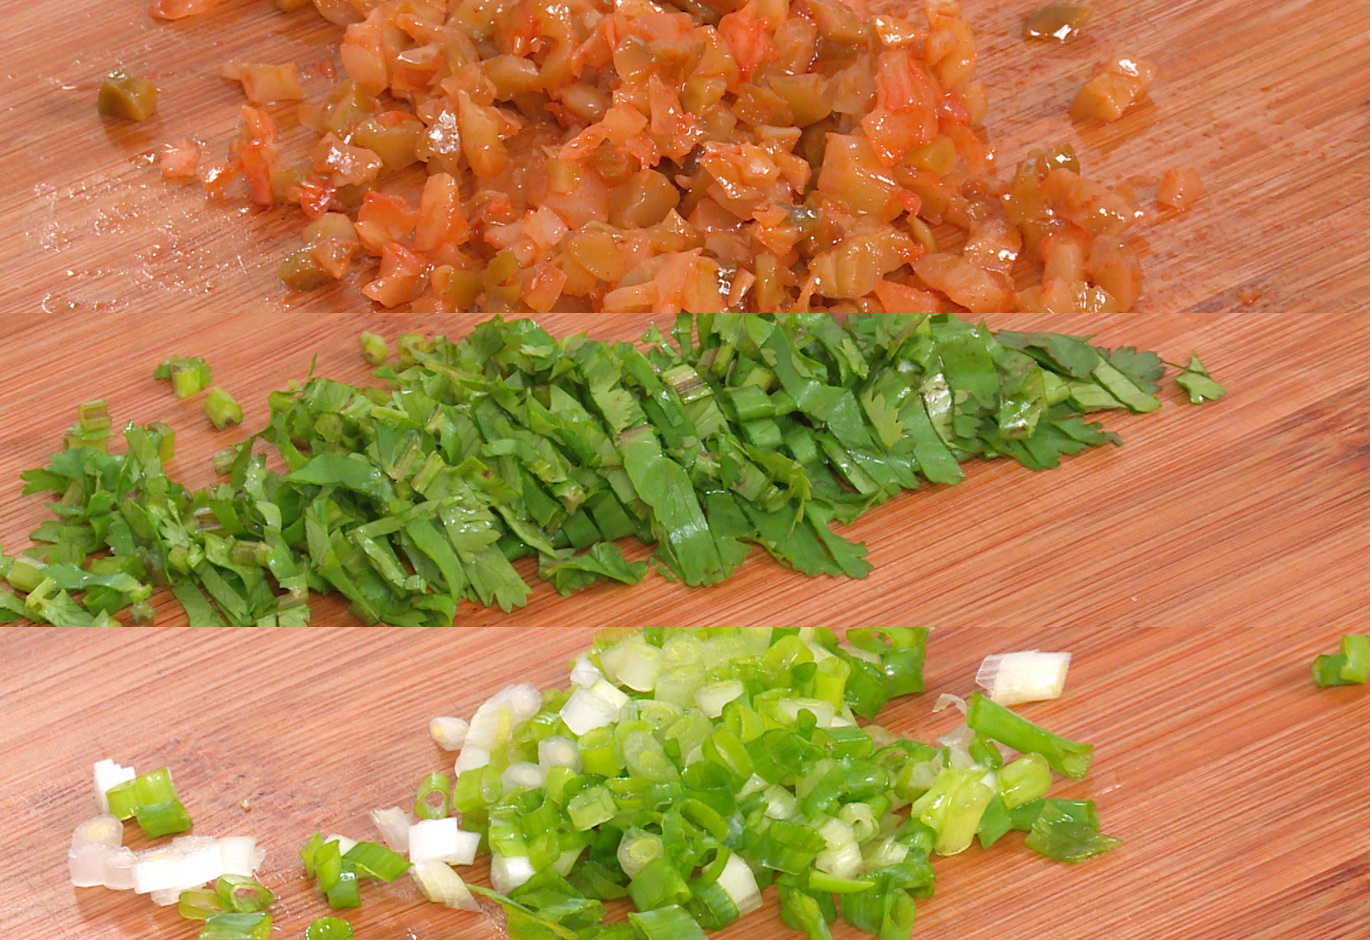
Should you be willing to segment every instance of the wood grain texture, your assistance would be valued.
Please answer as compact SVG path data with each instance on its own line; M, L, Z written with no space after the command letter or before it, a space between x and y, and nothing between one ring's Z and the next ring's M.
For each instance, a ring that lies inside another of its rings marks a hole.
M654 576L631 588L606 584L565 599L538 581L529 606L508 615L463 602L458 625L637 624L644 616L688 624L765 622L780 613L798 622L820 623L839 611L844 622L901 622L911 617L933 624L1048 624L1266 627L1294 618L1311 625L1352 627L1363 622L1370 584L1363 562L1370 552L1370 413L1366 410L1370 368L1357 337L1361 314L1277 315L1236 313L1088 318L990 317L990 325L1098 332L1100 342L1151 347L1173 362L1197 348L1231 393L1219 403L1194 408L1171 386L1161 410L1147 416L1105 415L1105 425L1121 434L1125 445L1081 454L1054 470L1034 474L1009 461L969 464L967 480L956 487L926 487L878 507L845 531L866 545L875 568L866 580L809 579L782 568L758 550L731 580L711 588L691 589ZM105 311L86 315L81 326L104 361L84 361L46 327L25 328L0 350L0 396L8 406L0 424L0 540L12 553L48 512L39 497L20 497L19 471L45 462L83 399L107 394L116 422L164 419L179 431L172 475L196 487L213 481L208 455L265 423L267 393L309 372L362 382L367 376L354 339L366 327L393 339L401 329L419 327L461 335L475 318L458 316L422 321L401 315L337 314L280 318L248 313L228 321L208 312L175 317L153 332L146 317ZM179 402L150 377L155 364L171 354L205 353L219 382L243 402L245 425L221 434L210 430L199 398ZM589 332L605 338L632 338L641 328L633 317L598 321ZM545 326L559 336L584 326L576 316L544 317ZM316 623L351 623L334 603L320 601ZM179 608L163 598L158 624L183 623Z
M1018 41L1024 0L967 2L993 101L989 127L1006 166L1043 141L1074 141L1090 174L1109 182L1194 164L1210 194L1186 215L1147 219L1143 312L1110 318L999 316L990 325L1096 333L1102 342L1154 348L1173 361L1197 348L1231 393L1221 404L1192 409L1171 389L1159 414L1104 418L1126 446L1091 452L1040 475L1005 462L973 465L964 485L905 494L848 528L877 566L865 581L805 580L757 554L725 585L693 591L654 577L631 589L600 587L566 600L539 584L528 607L509 615L462 605L456 632L360 630L334 601L316 601L316 623L340 629L289 633L120 631L75 637L41 629L0 631L1 857L14 860L0 883L0 923L15 932L100 939L194 936L173 914L135 898L66 886L62 858L72 826L87 814L88 764L99 757L172 767L204 832L251 831L270 847L268 883L282 895L282 936L296 936L318 911L291 867L297 843L315 827L365 834L367 809L404 802L419 776L442 761L423 733L433 713L466 711L509 680L558 681L565 660L598 626L656 624L935 624L927 695L891 709L889 723L919 736L946 730L927 710L937 691L964 691L982 654L1033 645L1076 652L1068 698L1029 715L1099 745L1096 777L1062 792L1098 799L1109 829L1128 840L1118 854L1078 869L1059 869L1014 847L939 861L939 896L921 907L916 937L1347 938L1370 936L1364 690L1313 691L1306 664L1345 630L1364 630L1370 595L1370 301L1369 197L1370 5L1327 0L1100 3L1086 41L1057 50ZM229 57L316 62L332 29L304 15L281 17L260 1L229 0L215 17L154 24L139 0L72 0L54 32L51 3L8 10L0 51L5 170L0 217L0 544L15 552L45 514L39 498L19 496L18 471L44 462L84 399L107 395L117 420L167 420L180 431L173 473L192 486L212 480L207 456L264 421L267 393L310 371L358 382L367 374L354 345L360 330L462 333L477 319L374 313L349 286L300 303L281 293L272 273L296 226L291 215L206 202L195 189L164 186L147 158L160 141L189 133L219 152L236 130L238 90L216 76ZM1108 127L1072 123L1064 108L1097 59L1124 47L1162 67L1149 104ZM374 889L356 921L367 940L487 937L488 923L419 907L409 887ZM244 429L214 435L198 409L151 381L151 369L169 354L203 354L248 412ZM115 64L157 77L162 113L148 125L107 124L93 114L94 87ZM638 320L545 317L549 330L627 339L641 333ZM735 926L725 937L785 936L766 912ZM184 623L162 598L157 623Z
M1151 216L1142 224L1147 285L1140 309L1166 312L1246 309L1236 292L1259 295L1249 309L1269 311L1370 310L1370 230L1362 221L1370 211L1370 109L1363 92L1370 75L1370 6L1338 0L1202 0L1099 3L1084 38L1060 48L1020 40L1021 21L1036 0L976 0L962 4L979 43L982 76L992 97L987 127L1006 171L1037 145L1073 142L1089 175L1109 183L1151 176L1173 166L1196 166L1209 194L1185 215L1155 211L1154 182L1137 189ZM208 205L196 186L165 186L150 159L158 144L189 135L220 156L238 128L238 86L217 77L227 60L296 61L316 73L338 31L307 9L283 16L262 0L227 0L215 14L167 24L145 17L143 0L74 0L63 6L62 29L54 35L49 4L29 4L8 14L0 105L6 120L6 198L0 206L0 312L14 320L104 310L180 314L208 308L221 314L293 308L273 273L298 228L298 214L256 209L240 199ZM1161 73L1144 104L1111 125L1071 120L1065 108L1099 61L1121 49L1155 62ZM141 125L100 119L92 106L99 80L117 65L157 80L159 115ZM311 299L316 309L364 308L367 303L351 282Z
M929 712L938 693L969 693L977 662L988 652L1019 648L1071 649L1075 656L1064 699L1021 707L1031 719L1096 745L1095 767L1085 781L1057 783L1058 795L1097 800L1107 830L1126 840L1117 852L1077 867L1056 865L1028 852L1014 834L995 847L937 860L937 896L921 903L914 938L980 940L1044 937L1357 940L1370 932L1370 893L1365 891L1370 755L1363 742L1370 701L1363 687L1315 691L1306 667L1316 653L1335 647L1334 631L1291 622L1276 628L1148 629L1069 626L935 629L930 642L926 693L890 704L880 719L898 732L927 740L950 729L956 714ZM0 728L4 857L13 861L0 887L0 909L10 932L101 940L194 937L194 928L140 896L69 886L63 857L72 827L92 813L88 765L106 755L144 769L168 765L200 833L255 835L269 851L262 879L276 894L280 936L295 937L324 910L299 873L295 851L315 828L370 837L369 809L407 803L420 776L449 762L425 735L428 718L441 713L469 714L484 697L511 681L564 685L566 661L590 639L591 625L512 630L493 628L439 632L350 629L296 632L118 630L73 637L42 628L4 633L0 670L7 719ZM476 940L497 935L488 918L426 906L408 881L364 887L362 908L348 915L367 940ZM779 926L770 893L767 908L718 935L724 940L800 937ZM861 936L839 925L838 940Z

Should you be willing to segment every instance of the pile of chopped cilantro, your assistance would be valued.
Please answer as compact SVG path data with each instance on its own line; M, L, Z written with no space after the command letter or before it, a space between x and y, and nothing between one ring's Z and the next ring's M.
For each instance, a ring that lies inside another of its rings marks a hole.
M1033 470L1055 467L1062 456L1118 439L1084 416L1104 409L1154 410L1163 363L1151 352L1098 349L1081 337L995 331L947 315L865 314L837 323L825 314L718 314L682 315L667 335L652 326L638 345L572 336L556 340L531 320L489 320L455 343L443 337L401 336L397 357L375 370L381 386L358 387L319 377L270 396L271 421L222 463L228 482L191 492L163 472L172 437L166 425L127 426L125 453L107 454L108 423L78 436L44 468L25 472L26 493L52 492L54 516L31 535L38 547L0 561L0 573L18 593L0 590L0 617L72 625L103 623L127 607L135 619L150 619L153 585L168 585L193 625L304 624L309 592L340 592L367 624L447 625L463 598L508 610L525 604L532 589L511 562L533 556L540 576L565 595L601 579L637 583L649 564L625 558L617 542L630 536L655 546L654 561L684 584L708 585L730 576L758 543L778 561L804 573L863 577L869 569L863 549L832 529L919 482L958 483L967 458L1010 456ZM265 450L284 461L284 474L268 469ZM1212 381L1193 364L1185 375Z

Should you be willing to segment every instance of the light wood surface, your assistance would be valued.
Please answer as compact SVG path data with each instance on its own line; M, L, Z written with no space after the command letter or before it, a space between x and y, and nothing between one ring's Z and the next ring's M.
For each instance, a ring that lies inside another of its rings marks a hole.
M729 583L693 591L653 577L633 588L600 587L566 600L539 584L528 607L509 616L463 605L455 632L413 633L355 628L297 633L119 632L80 636L16 628L0 633L0 778L4 783L0 922L13 932L79 938L193 937L194 929L142 899L66 885L63 855L72 827L89 813L88 764L106 756L147 768L170 764L203 832L252 832L269 845L268 882L281 893L281 936L296 937L321 909L300 884L292 853L314 827L366 835L368 808L404 802L421 774L445 762L423 733L433 713L465 712L510 680L561 681L565 659L600 626L645 624L934 624L928 695L891 708L889 723L918 736L941 733L949 718L927 714L937 691L965 691L983 654L1031 645L1075 651L1068 697L1028 714L1098 745L1095 777L1061 792L1098 799L1108 828L1128 841L1115 856L1072 870L1049 865L1016 846L939 861L939 896L921 907L916 938L1362 938L1369 935L1365 690L1313 691L1306 664L1346 630L1365 630L1370 591L1370 354L1369 116L1363 98L1370 67L1370 5L1327 1L1098 4L1087 40L1058 50L1020 43L1016 27L1031 3L966 3L993 101L989 126L1006 166L1043 141L1073 140L1090 174L1109 182L1193 164L1210 192L1189 214L1147 221L1143 311L1111 318L996 316L990 325L1096 333L1102 342L1153 348L1174 362L1196 348L1231 393L1223 403L1192 409L1171 389L1159 414L1104 418L1126 441L1037 475L1005 462L972 466L965 484L904 495L849 527L877 567L864 582L800 578L757 553ZM227 58L316 60L329 29L304 15L281 18L262 2L227 2L217 15L167 26L146 19L142 2L76 0L9 10L0 49L3 174L0 227L0 544L15 552L45 514L39 498L19 496L18 471L44 463L82 400L107 395L117 420L166 420L179 430L174 474L192 486L211 481L207 456L264 421L267 393L309 372L363 381L354 338L360 330L463 333L476 319L370 312L349 287L302 302L286 298L272 275L295 220L163 185L145 156L165 138L191 134L220 150L236 129L238 90L216 76ZM1063 109L1096 60L1125 47L1161 66L1150 104L1109 127L1072 124ZM488 937L484 921L420 908L410 887L372 890L356 921L367 940ZM149 375L170 354L203 354L248 414L243 430L215 435L194 402L178 402ZM111 125L94 116L94 88L114 64L157 76L161 115L146 126ZM549 330L630 339L643 325L626 318L545 317ZM726 937L788 936L766 912L735 926ZM319 600L314 622L340 628L353 622L339 604ZM157 624L184 623L163 598Z
M1370 699L1363 687L1316 691L1306 668L1315 653L1336 648L1334 631L1289 620L1282 627L1197 630L1066 626L935 630L930 641L926 693L888 705L881 721L899 732L927 740L950 729L956 713L929 711L939 692L968 693L981 656L1014 648L1070 649L1075 657L1063 699L1020 707L1033 720L1096 745L1094 768L1085 782L1057 782L1058 795L1097 800L1106 830L1126 840L1113 854L1075 867L1053 864L1025 849L1016 833L994 847L936 861L937 896L920 904L914 938L1200 938L1204 940L1356 940L1370 931L1370 893L1365 891L1370 755L1363 740ZM469 714L484 697L511 681L564 685L567 660L590 639L591 625L524 630L247 632L116 631L81 636L36 629L5 634L0 680L6 695L0 741L5 825L0 844L9 872L0 884L0 919L12 933L97 940L192 938L195 929L141 896L69 886L63 857L74 825L93 814L88 767L103 756L146 770L169 765L199 833L255 835L269 851L261 879L277 893L278 937L300 937L307 922L326 911L301 876L295 852L315 829L374 838L367 815L371 808L408 803L420 777L450 761L426 736L427 719L439 713ZM407 880L391 886L367 884L353 922L358 936L372 940L474 940L497 935L484 917L427 906ZM779 926L770 892L767 907L719 935L726 940L801 937ZM854 940L860 934L839 926L834 936Z
M1022 42L1020 24L1036 0L965 0L964 13L975 32L991 105L986 124L1004 173L1036 146L1073 142L1088 175L1108 183L1151 177L1136 189L1150 215L1141 225L1146 282L1140 308L1148 312L1242 310L1283 312L1334 309L1370 310L1370 155L1370 117L1362 94L1370 73L1370 5L1342 0L1149 0L1097 2L1083 38L1061 47ZM164 185L150 157L163 141L190 136L219 158L238 131L241 92L218 75L227 60L296 61L316 72L338 31L307 9L283 16L262 0L226 0L215 13L167 24L148 19L143 0L70 0L54 30L52 3L25 4L8 13L0 91L6 170L0 207L0 312L23 319L107 311L178 314L208 309L223 316L293 307L273 271L297 240L298 214L253 208L243 198L208 204L196 185ZM1155 63L1161 72L1146 101L1112 125L1072 120L1065 109L1101 59L1123 50ZM104 75L119 66L154 79L159 87L158 115L141 124L100 119L94 112L95 91ZM1172 166L1196 167L1209 194L1185 215L1156 211L1153 181ZM366 303L351 282L314 298L315 309L359 308ZM885 9L917 11L894 0L883 0Z

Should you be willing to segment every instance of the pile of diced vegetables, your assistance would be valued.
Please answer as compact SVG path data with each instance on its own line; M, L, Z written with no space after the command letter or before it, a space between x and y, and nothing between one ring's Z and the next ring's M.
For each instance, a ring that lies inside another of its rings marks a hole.
M727 578L758 544L779 561L808 575L865 575L864 547L840 537L833 527L922 482L957 483L967 458L1009 456L1035 470L1056 466L1062 456L1117 439L1085 416L1102 409L1155 410L1163 363L1153 353L1101 349L1078 337L990 330L944 314L864 314L836 322L825 314L755 315L682 315L667 334L652 326L640 345L551 336L530 320L487 320L464 338L404 336L392 361L378 336L364 339L383 385L360 388L318 376L272 396L269 425L218 460L227 482L193 492L166 475L175 433L164 424L124 427L125 453L109 453L114 424L104 405L88 407L49 466L24 473L28 492L51 492L55 516L32 533L36 547L0 559L0 574L17 593L0 588L0 616L76 626L107 622L122 609L149 620L154 585L168 585L193 625L303 624L309 591L341 593L361 620L399 625L449 625L463 599L508 609L523 605L532 591L513 561L535 557L537 574L565 594L602 579L634 584L649 566L625 557L618 542L630 536L655 546L655 562L685 584L708 585ZM193 393L210 382L200 366L183 357L158 370L180 392ZM1195 357L1178 378L1196 401L1222 394ZM215 388L205 405L215 423L230 420L238 406Z
M242 130L224 159L204 159L197 141L170 141L160 162L167 179L199 181L214 198L238 184L255 204L299 206L303 243L279 268L283 282L302 291L362 273L362 293L380 305L426 310L679 312L716 310L1115 311L1132 309L1142 289L1142 266L1130 232L1142 214L1129 184L1111 187L1085 177L1070 143L1027 153L1010 174L996 174L984 124L988 100L970 24L952 0L917 3L909 18L872 11L864 0L564 0L557 5L525 0L275 0L284 14L309 5L339 28L325 68L257 60L228 62L222 74L243 87ZM1115 55L1074 103L1077 114L1113 120L1144 92L1154 70L1133 55ZM108 81L101 109L137 118L151 111L151 92L119 74ZM171 20L206 11L216 0L156 0L151 14ZM1079 30L1038 25L1027 35L1063 40ZM1088 8L1072 7L1064 22L1081 23Z
M385 844L314 834L300 855L334 914L311 925L311 939L351 936L342 912L363 903L359 881L410 874L428 899L456 908L476 909L472 891L500 902L512 940L698 940L763 906L762 893L774 886L783 922L820 940L838 919L883 940L909 937L918 900L932 897L935 856L959 853L976 841L988 848L1014 829L1026 833L1025 846L1058 861L1078 862L1112 849L1119 841L1102 833L1094 803L1050 797L1053 775L1082 779L1091 765L1092 747L1054 735L1000 704L1055 697L1063 686L1068 655L1024 652L988 659L978 678L989 693L946 699L964 710L965 723L932 744L904 739L871 721L889 699L922 691L926 628L850 628L842 639L825 628L656 628L603 635L572 666L569 688L541 692L529 685L513 685L488 699L470 719L436 718L431 732L442 747L460 750L452 770L429 773L418 786L413 814L397 806L372 813ZM164 865L155 885L141 874L173 851L156 849L132 858L132 878L122 877L130 857L102 817L77 829L71 857L74 882L134 888L206 922L202 940L259 940L270 927L269 900L224 864ZM166 816L167 792L148 790L140 778L109 789L108 806L117 814ZM466 883L455 870L488 851L492 888ZM606 919L609 902L628 899L627 919ZM113 779L97 768L97 790ZM223 874L214 891L201 887Z

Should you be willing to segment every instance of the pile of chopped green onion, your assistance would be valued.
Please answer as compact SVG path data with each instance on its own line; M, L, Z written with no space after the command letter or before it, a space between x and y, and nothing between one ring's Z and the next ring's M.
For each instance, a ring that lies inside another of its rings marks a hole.
M386 844L315 833L301 848L302 867L332 909L358 907L364 880L393 881L408 872L426 898L452 908L478 910L473 891L504 907L509 940L699 940L763 906L762 893L774 886L783 922L817 940L828 940L837 919L883 940L907 940L920 901L934 894L934 856L957 854L976 841L986 848L1018 829L1027 847L1059 862L1079 862L1113 849L1119 840L1103 833L1094 803L1050 797L1054 774L1080 780L1089 771L1094 748L1052 733L977 692L964 701L944 694L964 711L965 723L932 744L902 738L872 721L891 698L921 692L928 631L924 628L849 628L843 638L826 628L649 628L637 632L607 631L572 665L569 688L542 692L524 683L492 695L467 721L436 719L430 727L440 745L461 747L451 770L428 773L417 786L412 814L396 806L371 813ZM203 924L198 940L270 940L272 892L254 879L262 858L252 838L188 836L136 853L122 846L122 818L144 818L149 807L180 806L165 769L142 775L106 760L93 768L100 815L77 826L69 855L72 884L134 890ZM351 924L330 914L310 923L305 940L350 940ZM492 888L466 884L455 868L468 865L488 851ZM609 920L609 903L627 900L626 920Z
M530 320L488 320L460 342L403 335L397 359L375 370L384 386L360 388L319 377L270 397L269 425L216 463L229 481L200 491L186 490L163 471L175 439L166 425L126 426L126 454L106 454L112 424L104 408L91 408L47 467L25 472L26 493L52 492L56 516L31 534L38 547L0 560L0 574L17 593L0 589L0 620L27 619L61 625L106 624L122 609L149 620L153 585L169 585L192 625L299 625L308 621L308 592L340 592L365 623L448 625L463 598L508 610L526 603L531 588L511 562L535 557L538 575L566 594L600 580L636 583L648 564L624 558L617 541L630 536L655 546L655 561L687 585L708 585L730 576L758 543L779 561L806 574L865 576L864 550L832 529L919 482L958 483L967 458L1009 456L1036 470L1056 466L1061 457L1117 438L1083 416L1101 409L1154 410L1162 363L1153 353L1100 349L1072 336L991 331L945 314L853 314L841 325L824 314L753 315L683 314L668 335L652 327L639 345L550 336ZM194 360L170 360L159 372L190 389L208 380ZM1220 394L1195 360L1182 375L1200 397ZM242 418L231 398L210 395L216 424ZM276 449L287 471L271 471L258 443ZM384 344L368 335L367 357L384 362Z
M843 641L827 629L656 629L604 637L574 665L571 688L543 693L517 685L488 700L472 717L450 793L451 810L490 853L492 890L469 886L504 906L511 940L696 940L762 906L762 891L775 886L784 923L818 940L838 918L883 940L908 938L918 901L933 895L935 855L959 854L977 840L987 848L1012 830L1026 831L1025 845L1059 862L1079 862L1112 849L1119 840L1101 833L1094 803L1048 797L1054 773L1081 779L1091 766L1092 748L1053 734L976 692L965 704L966 725L937 745L902 739L875 724L866 724L890 698L921 691L926 630L917 628L851 628ZM446 862L427 858L413 873L422 886L437 870L463 884ZM633 909L624 922L606 921L606 902L627 897ZM414 830L437 821L432 813L409 825L411 861ZM422 805L433 784L431 775L419 788Z

